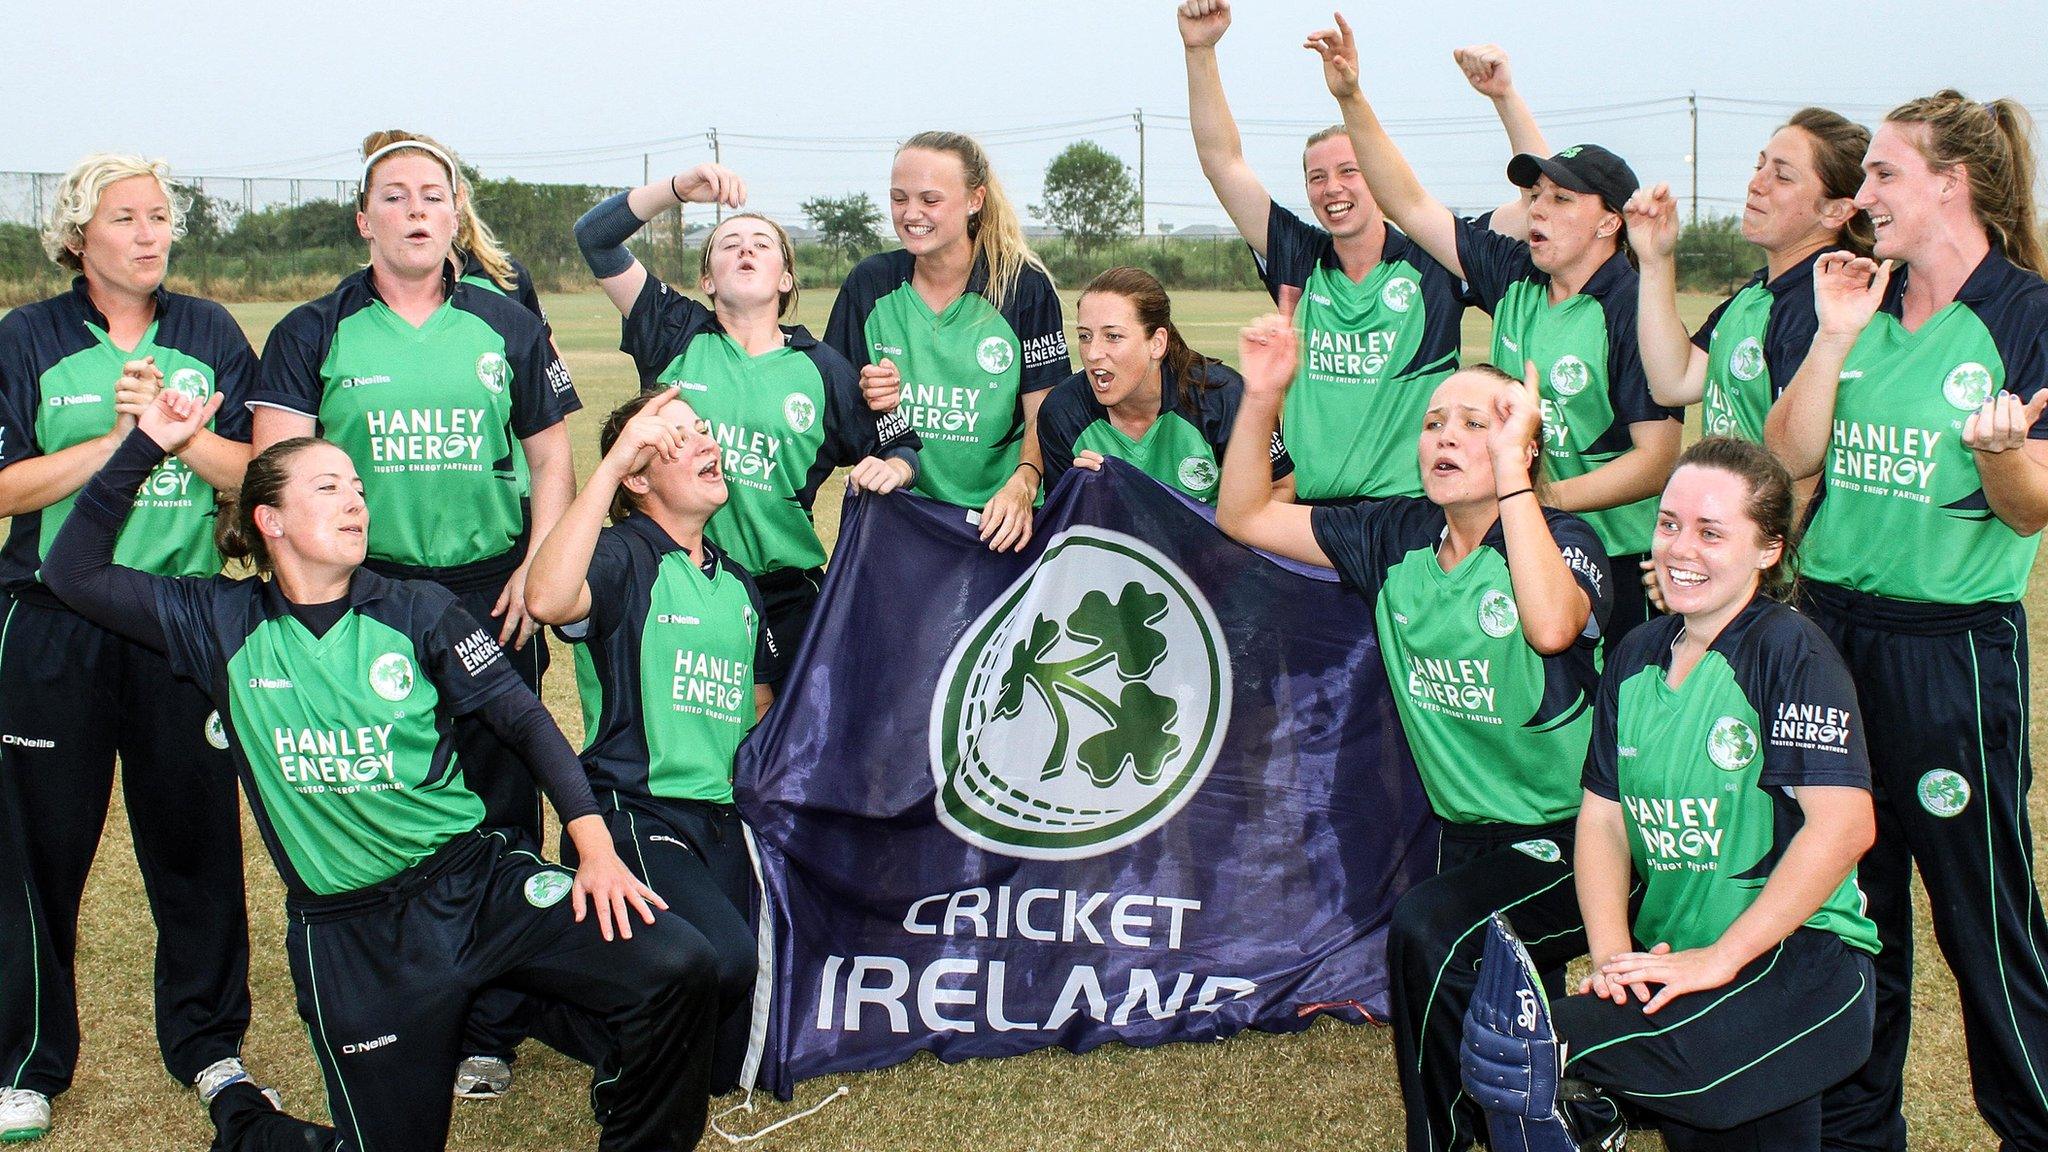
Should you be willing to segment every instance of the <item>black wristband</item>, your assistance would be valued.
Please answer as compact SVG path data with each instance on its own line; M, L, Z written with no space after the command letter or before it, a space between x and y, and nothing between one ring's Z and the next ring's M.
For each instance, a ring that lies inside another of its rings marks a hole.
M1020 468L1027 467L1032 468L1042 482L1044 474L1042 468L1030 461L1020 460L1018 467Z
M684 203L686 199L676 186L677 175L671 175L671 193L675 196L679 203Z
M1534 494L1534 487L1526 487L1497 497L1497 502L1503 503L1508 499L1524 494Z

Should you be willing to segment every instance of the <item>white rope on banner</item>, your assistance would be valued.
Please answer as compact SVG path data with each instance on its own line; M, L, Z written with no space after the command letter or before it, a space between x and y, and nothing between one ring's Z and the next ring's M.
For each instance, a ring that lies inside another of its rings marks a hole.
M838 1099L850 1094L850 1089L842 1084L818 1104L779 1120L753 1133L728 1132L721 1122L734 1113L752 1114L758 1075L768 1039L770 999L774 982L774 932L772 911L762 876L757 846L752 829L742 822L741 826L752 869L759 908L757 919L757 977L754 992L748 1047L740 1074L740 1082L746 1086L746 1095L742 1102L717 1114L710 1122L711 1129L730 1144L738 1145L760 1139L788 1125L813 1115Z

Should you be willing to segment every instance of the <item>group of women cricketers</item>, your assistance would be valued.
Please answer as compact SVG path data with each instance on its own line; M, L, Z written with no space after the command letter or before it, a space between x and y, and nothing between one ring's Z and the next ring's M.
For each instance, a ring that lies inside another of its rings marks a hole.
M1461 1028L1489 919L1511 921L1551 991L1576 1139L1605 1148L1624 1124L1660 1128L1672 1149L1903 1149L1915 863L1959 988L1977 1110L2008 1150L2048 1150L2048 929L2032 870L2025 590L2048 505L2048 298L2025 110L1945 91L1895 108L1874 131L1809 107L1761 142L1740 224L1767 264L1692 333L1677 309L1677 203L1597 143L1551 150L1492 45L1454 54L1508 132L1512 196L1486 216L1461 220L1428 192L1374 112L1346 24L1309 36L1343 123L1310 138L1301 159L1311 222L1280 206L1244 159L1217 60L1228 0L1187 0L1178 11L1199 160L1279 307L1239 335L1237 372L1186 343L1160 282L1135 267L1105 270L1078 297L1074 374L1061 304L981 146L959 133L921 132L894 154L889 211L901 246L852 270L821 338L790 322L799 290L789 235L761 214L730 212L705 240L694 298L654 276L625 246L644 221L680 203L744 204L741 177L709 164L602 201L574 229L643 387L602 423L601 460L578 492L565 421L581 407L529 279L478 217L455 153L427 136L385 131L366 138L357 218L367 266L276 324L259 359L224 308L163 286L182 214L162 163L94 154L66 175L44 242L74 287L0 320L0 844L0 1141L42 1136L76 1063L78 910L121 758L125 804L157 932L156 1029L166 1068L210 1109L219 1148L440 1148L455 1098L503 1095L515 1046L530 1034L590 1063L603 1148L691 1148L715 1094L737 1087L755 980L750 871L731 768L813 614L827 557L810 509L834 469L867 494L905 489L970 511L991 550L1025 548L1040 496L1067 471L1119 457L1200 504L1245 545L1335 569L1373 619L1409 748L1442 830L1436 875L1401 899L1388 938L1395 1057L1411 1150L1461 1149L1488 1137L1459 1076ZM335 1126L295 1120L240 1062L250 1003L236 775L286 890L288 962ZM580 755L537 700L549 629L574 647L586 723ZM1459 366L1464 308L1492 316L1491 364ZM1432 689L1430 668L1491 668L1488 700ZM542 856L540 793L561 819L560 865ZM1681 451L1683 409L1698 403L1705 437Z

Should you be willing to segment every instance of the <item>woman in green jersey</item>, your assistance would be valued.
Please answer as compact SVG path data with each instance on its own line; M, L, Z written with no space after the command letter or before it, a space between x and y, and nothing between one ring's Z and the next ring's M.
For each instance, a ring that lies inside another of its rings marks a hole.
M287 946L300 1010L325 1075L337 1147L424 1150L444 1145L452 1104L445 1077L473 994L486 984L516 987L589 1014L584 1026L605 1050L592 1091L605 1148L691 1148L705 1120L714 1001L712 951L618 858L581 768L546 709L521 683L501 648L449 591L431 582L384 579L364 566L374 521L352 462L338 447L310 437L284 441L256 456L219 532L223 553L252 563L254 577L165 578L113 564L113 540L130 511L137 482L217 407L165 392L83 493L48 562L53 587L82 613L161 653L214 701L250 807L286 888ZM544 785L581 860L574 872L546 863L523 833L487 826L484 803L468 785L453 731L461 714L491 725ZM262 1147L287 1122L249 1100L250 1139L223 1146Z
M932 131L915 135L897 151L890 177L891 219L903 248L867 258L848 275L835 302L825 340L858 368L871 407L900 413L923 439L917 493L970 510L991 550L1020 550L1030 539L1033 509L1044 480L1034 422L1047 391L1070 374L1060 301L1043 265L1025 241L1020 221L979 143L964 134Z
M1676 251L1680 227L1678 204L1667 183L1638 191L1624 207L1630 245L1639 260L1637 339L1651 394L1658 403L1676 408L1701 403L1704 435L1733 435L1761 443L1766 413L1801 365L1816 329L1811 272L1822 252L1840 249L1868 253L1871 225L1854 203L1869 131L1824 108L1799 110L1772 135L1758 155L1754 175L1746 187L1740 232L1766 254L1767 262L1736 295L1721 303L1690 337L1678 313Z
M1084 369L1055 388L1041 409L1037 430L1049 489L1071 466L1098 470L1106 456L1127 460L1157 481L1208 505L1214 503L1226 446L1243 392L1243 381L1233 369L1190 348L1172 322L1169 297L1156 278L1141 269L1120 266L1100 274L1083 292L1077 304L1077 337ZM1276 499L1293 500L1292 463L1277 431L1270 442Z
M1585 946L1571 883L1571 843L1596 681L1595 652L1608 603L1606 558L1591 527L1575 516L1541 506L1536 488L1541 414L1531 388L1488 366L1464 368L1437 385L1416 441L1425 496L1313 508L1276 501L1266 449L1294 374L1298 336L1276 315L1246 330L1239 344L1246 391L1225 463L1217 523L1237 540L1297 560L1331 567L1368 601L1404 734L1442 830L1438 874L1401 896L1387 935L1397 1071L1407 1112L1407 1143L1416 1152L1451 1147L1481 1131L1479 1109L1460 1092L1459 1036L1487 919L1506 908L1537 943L1532 949L1546 969L1559 969Z
M136 857L156 925L156 1033L168 1072L206 1097L243 1072L239 1053L250 1012L240 831L227 759L205 696L173 677L162 658L68 609L47 587L40 569L81 488L110 455L156 392L166 388L201 399L220 394L232 405L150 476L118 553L123 563L164 575L210 575L222 566L211 536L215 491L236 488L249 458L246 401L256 365L247 337L224 307L165 289L166 266L184 217L163 162L103 153L82 160L60 182L44 242L49 258L76 277L69 291L16 308L0 320L0 516L12 518L0 566L0 912L0 1141L29 1139L49 1130L51 1100L71 1084L80 1042L73 970L81 902L114 790L116 757Z
M1461 220L1424 188L1360 91L1354 34L1339 18L1338 29L1314 33L1308 43L1322 57L1326 82L1338 101L1367 182L1388 218L1465 283L1493 318L1492 361L1501 365L1536 363L1549 498L1558 508L1584 513L1619 571L1634 572L1648 550L1656 500L1680 447L1681 414L1652 400L1643 371L1636 334L1637 275L1625 252L1623 207L1639 183L1625 161L1598 145L1576 145L1548 157L1519 153L1507 168L1510 182L1531 190L1526 241L1497 233L1476 220ZM1649 602L1639 580L1619 580L1606 636L1610 645L1649 617Z
M1873 257L1830 252L1814 268L1818 333L1803 365L1767 418L1765 440L1796 476L1820 475L1822 495L1803 541L1806 608L1848 660L1868 720L1881 831L1861 874L1881 936L1877 1037L1870 1062L1826 1100L1827 1138L1839 1146L1903 1149L1907 1137L1900 1109L1910 1006L1912 865L1928 887L1936 937L1958 980L1976 1104L1987 1123L2011 1148L2048 1148L2048 923L2035 882L2029 814L2029 664L2023 599L2048 510L2048 286L2034 200L2035 168L2028 113L2009 99L1983 104L1948 90L1895 108L1873 134L1856 203L1874 223Z
M1779 599L1790 592L1794 501L1790 478L1767 450L1749 440L1710 436L1687 449L1660 501L1652 554L1670 614L1639 629L1611 655L1602 677L1576 838L1576 879L1593 968L1576 995L1553 1006L1558 1035L1568 1047L1565 1074L1601 1087L1660 1118L1667 1148L1818 1151L1822 1092L1862 1065L1870 1050L1878 940L1855 881L1856 862L1876 837L1865 732L1848 669L1821 630Z
M716 165L703 165L602 201L576 222L577 241L598 282L623 317L620 348L633 358L644 391L674 384L725 451L725 476L732 498L708 529L713 540L754 577L765 601L770 631L788 649L803 638L821 586L826 553L811 516L818 487L836 467L850 467L850 488L885 494L916 480L919 440L899 415L869 409L851 363L800 325L788 324L799 300L794 249L782 226L752 211L730 215L704 240L696 289L712 301L708 308L655 277L623 245L648 219L682 202L716 202L736 208L745 200L745 184L736 173Z
M672 385L624 403L608 417L599 439L603 457L583 491L537 552L528 595L538 618L559 627L577 625L590 654L597 686L596 719L581 756L617 848L645 883L666 894L671 912L697 927L716 951L721 1025L713 1067L712 1091L734 1088L744 1058L755 974L756 943L749 919L754 877L731 787L735 752L770 700L779 665L760 595L748 573L707 534L707 524L726 506L731 485L711 419L699 416Z

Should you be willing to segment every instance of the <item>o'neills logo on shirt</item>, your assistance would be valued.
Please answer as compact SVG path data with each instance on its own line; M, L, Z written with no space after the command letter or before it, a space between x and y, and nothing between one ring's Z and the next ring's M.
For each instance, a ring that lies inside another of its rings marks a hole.
M345 794L365 789L375 791L402 787L395 774L395 755L388 745L394 726L387 724L363 727L325 730L281 727L273 730L273 746L283 780L303 794L330 793Z
M1771 744L1809 750L1846 754L1850 731L1850 717L1847 710L1828 706L1781 701L1773 718L1770 737Z

